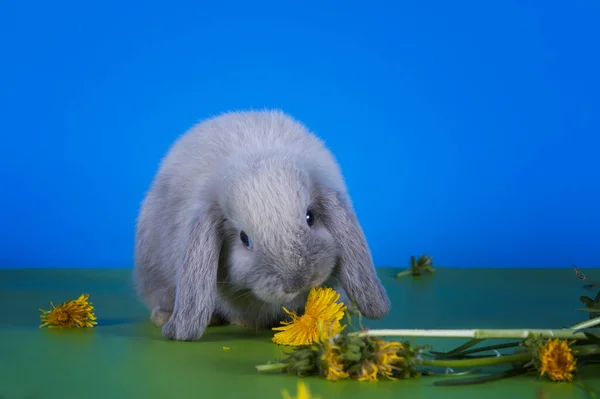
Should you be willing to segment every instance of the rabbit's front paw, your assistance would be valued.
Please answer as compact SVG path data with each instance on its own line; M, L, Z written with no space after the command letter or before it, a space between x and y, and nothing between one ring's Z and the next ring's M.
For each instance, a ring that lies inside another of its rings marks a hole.
M156 326L161 327L165 325L168 321L171 316L172 312L166 312L162 310L158 307L155 307L152 311L151 316L151 320Z
M200 339L204 332L204 330L199 323L195 323L190 320L186 320L182 319L175 314L173 314L167 323L162 328L162 333L164 337L170 340L183 341L195 341Z

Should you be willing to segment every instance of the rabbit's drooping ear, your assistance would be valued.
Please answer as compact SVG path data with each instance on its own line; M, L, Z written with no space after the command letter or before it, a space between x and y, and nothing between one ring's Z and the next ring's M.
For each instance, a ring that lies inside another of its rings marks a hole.
M163 335L168 339L184 341L192 341L200 339L209 324L214 311L217 292L217 272L220 253L223 241L221 230L222 219L216 207L211 207L202 212L193 221L188 229L189 233L182 260L178 266L175 302L173 312L169 320L163 327Z
M379 319L387 315L390 309L390 300L376 273L369 247L364 234L351 203L345 196L339 193L330 191L324 194L322 199L324 223L337 242L341 251L341 256L337 265L340 281L348 296L355 301L361 313L366 317L372 319Z

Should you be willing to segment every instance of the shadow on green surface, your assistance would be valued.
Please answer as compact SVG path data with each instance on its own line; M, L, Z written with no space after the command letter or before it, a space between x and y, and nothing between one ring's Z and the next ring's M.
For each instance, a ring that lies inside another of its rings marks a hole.
M141 319L100 319L96 321L98 322L98 323L96 327L98 328L105 327L121 325L125 325L134 324L141 322Z

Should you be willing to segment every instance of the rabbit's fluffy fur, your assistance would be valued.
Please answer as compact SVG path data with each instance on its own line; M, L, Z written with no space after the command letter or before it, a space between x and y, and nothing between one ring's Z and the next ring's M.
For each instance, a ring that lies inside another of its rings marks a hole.
M228 112L201 122L180 137L165 156L142 204L136 229L134 279L138 294L152 312L152 320L162 328L165 338L177 340L199 340L210 323L231 323L249 326L271 327L286 319L283 307L301 314L310 288L318 285L331 286L356 303L362 314L368 318L381 318L389 312L390 301L375 272L369 248L355 214L338 164L323 142L301 124L281 111Z

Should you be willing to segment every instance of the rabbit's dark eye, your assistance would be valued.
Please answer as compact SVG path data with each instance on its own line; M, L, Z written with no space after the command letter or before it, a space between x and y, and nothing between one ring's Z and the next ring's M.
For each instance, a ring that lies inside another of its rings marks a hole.
M312 227L314 223L315 217L314 218L314 213L310 210L308 210L306 214L306 221L308 225L308 226Z
M252 243L250 239L247 234L243 231L241 231L240 234L240 239L246 248L251 249L252 247Z

